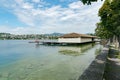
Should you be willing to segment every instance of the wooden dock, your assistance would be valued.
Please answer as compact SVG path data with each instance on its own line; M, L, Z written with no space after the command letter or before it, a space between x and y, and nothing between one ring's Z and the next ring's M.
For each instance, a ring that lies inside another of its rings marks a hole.
M86 42L78 43L74 43L66 42L68 43L64 42L52 41L40 41L42 42L38 42L44 45L64 45L62 46L67 45L76 45L89 43L94 43L96 41Z

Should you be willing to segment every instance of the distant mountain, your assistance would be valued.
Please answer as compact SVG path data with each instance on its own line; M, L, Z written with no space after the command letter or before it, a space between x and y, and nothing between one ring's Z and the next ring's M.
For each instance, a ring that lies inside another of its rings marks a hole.
M40 39L56 39L60 36L65 35L61 33L57 33L45 34L23 34L19 35L7 33L0 33L0 40L11 39L20 39L18 40L23 39L21 40L26 39L37 39L35 38Z
M12 35L9 33L0 33L0 35Z
M65 34L61 33L55 33L57 32L49 34L43 34L46 36L61 36Z

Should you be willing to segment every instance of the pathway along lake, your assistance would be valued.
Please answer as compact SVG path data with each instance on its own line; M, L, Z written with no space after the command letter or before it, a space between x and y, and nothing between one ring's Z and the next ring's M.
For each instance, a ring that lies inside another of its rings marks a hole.
M90 64L95 58L97 53L99 53L102 46L98 44L90 44L78 46L53 46L37 45L33 43L27 43L30 41L24 40L0 40L0 80L77 80L79 77Z

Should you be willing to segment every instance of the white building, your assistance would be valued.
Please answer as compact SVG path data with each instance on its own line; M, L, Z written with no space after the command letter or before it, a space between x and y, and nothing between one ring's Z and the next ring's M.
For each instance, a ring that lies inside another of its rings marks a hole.
M93 42L96 37L97 36L92 36L83 34L75 33L68 33L70 34L66 34L58 38L58 42L71 43L80 43Z

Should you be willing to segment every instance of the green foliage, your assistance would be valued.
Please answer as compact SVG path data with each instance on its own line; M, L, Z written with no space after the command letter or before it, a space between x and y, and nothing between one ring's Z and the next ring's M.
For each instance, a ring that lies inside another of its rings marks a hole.
M114 35L115 36L117 37L119 44L119 48L120 46L120 0L105 0L103 6L100 8L99 13L100 18L101 16L100 24L97 24L96 34L100 37L103 38L109 38ZM80 0L85 4L89 4L88 5L92 3L90 2L94 2L99 0Z
M101 24L105 26L104 27L108 28L107 29L112 27L109 26L112 26L110 21L111 11L110 6L110 2L107 0L106 0L103 5L100 9L99 11L99 15L101 18ZM109 30L111 30L110 28Z
M103 5L100 9L99 11L99 15L101 18L101 25L104 26L104 27L108 34L110 33L111 34L116 36L118 40L119 44L120 47L120 0L105 0L104 4ZM108 35L106 34L105 34L106 36Z
M120 0L113 0L110 2L109 2L106 0L103 6L100 10L99 12L101 19L102 24L106 27L107 31L108 30L116 36L118 40L120 46L120 19L119 21L120 17ZM107 6L107 9L105 14L107 14L103 17L106 7L105 6Z
M89 5L93 2L97 2L99 0L79 0L83 2L83 4L85 4ZM100 0L102 1L104 0Z
M114 32L117 36L120 35L120 0L113 0L110 7L112 11L111 12L112 15L110 19L112 22L112 26L114 30Z
M114 51L114 55L115 57L120 59L120 51L116 51L115 53Z
M119 54L117 57L120 59L120 51Z
M113 35L110 31L109 32L107 28L106 30L106 26L105 28L101 23L102 22L98 23L97 24L97 28L95 30L96 36L98 36L103 39L107 39L112 37Z
M100 9L99 11L99 15L101 18L101 24L105 26L107 30L111 32L112 33L117 36L120 35L120 19L119 21L120 15L120 0L112 0L112 2L111 2L108 0L106 0L103 5Z

